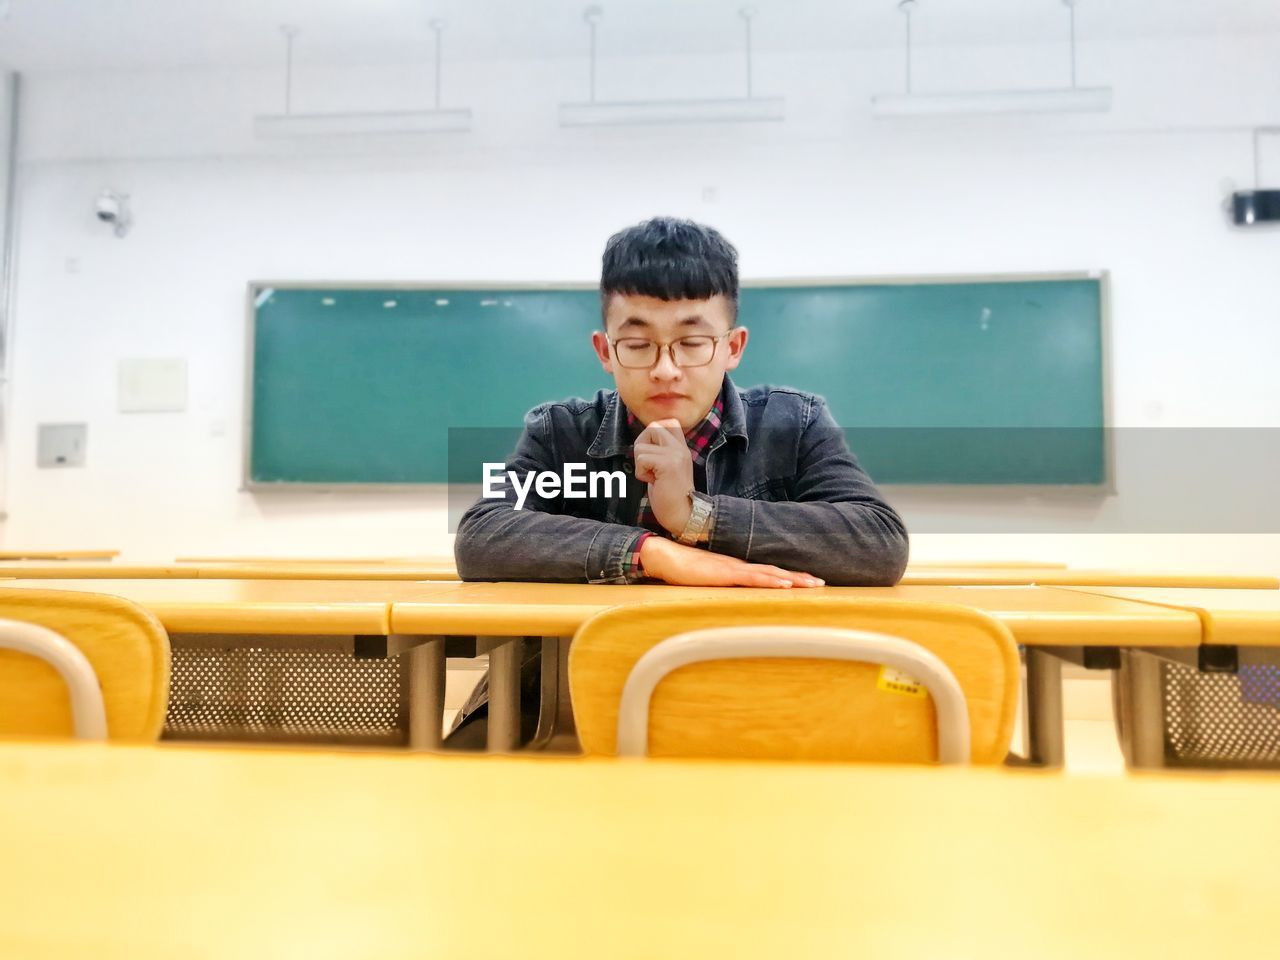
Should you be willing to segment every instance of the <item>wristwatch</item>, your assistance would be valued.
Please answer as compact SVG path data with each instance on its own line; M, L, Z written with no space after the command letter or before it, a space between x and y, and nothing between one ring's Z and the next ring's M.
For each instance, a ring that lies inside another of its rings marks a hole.
M691 489L688 494L691 506L691 514L683 530L677 538L677 542L687 545L697 545L707 539L708 530L714 509L714 501L711 497Z

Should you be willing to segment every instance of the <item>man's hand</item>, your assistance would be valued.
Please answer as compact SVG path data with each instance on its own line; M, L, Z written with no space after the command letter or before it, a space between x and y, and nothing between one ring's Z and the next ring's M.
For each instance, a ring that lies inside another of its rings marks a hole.
M640 558L645 576L677 585L702 586L735 586L772 588L811 587L824 586L824 581L805 573L791 572L775 566L749 563L734 557L718 554L672 542L659 536L650 536L641 545Z
M634 446L634 452L637 480L649 484L648 499L658 522L674 536L679 536L687 525L692 511L688 493L694 488L692 453L688 447L679 421L674 419L652 421L638 437Z

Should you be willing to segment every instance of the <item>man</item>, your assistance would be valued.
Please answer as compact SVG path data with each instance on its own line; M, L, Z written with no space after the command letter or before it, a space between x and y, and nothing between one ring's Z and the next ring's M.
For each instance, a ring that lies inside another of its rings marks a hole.
M788 588L839 585L892 585L907 565L908 539L904 524L859 466L821 398L787 387L738 389L726 374L740 364L750 334L738 322L737 252L716 230L684 220L656 218L614 234L605 248L601 282L603 329L592 334L592 346L617 390L539 406L526 415L525 429L506 468L514 478L563 472L566 464L584 464L587 471L630 478L613 497L541 496L530 482L505 483L501 497L479 500L461 519L454 547L459 573L464 580L526 580L623 584L651 580L683 585ZM483 684L449 739L451 744L484 743ZM536 717L525 717L525 740Z

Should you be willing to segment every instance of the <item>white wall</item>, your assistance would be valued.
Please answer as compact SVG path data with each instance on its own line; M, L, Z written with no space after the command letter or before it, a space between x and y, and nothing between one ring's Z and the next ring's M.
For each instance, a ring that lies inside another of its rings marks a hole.
M12 72L2 72L0 76L0 339L0 371L7 373L9 366L7 360L10 326L10 316L14 304L13 285L10 272L16 262L16 219L10 219L10 191L14 186L15 171L12 156L13 146L11 132L14 119L12 105L18 80ZM5 439L2 428L6 425L9 393L7 383L0 383L0 457L3 457ZM3 503L5 490L4 463L0 461L0 504Z
M266 149L248 136L251 114L280 108L278 71L55 74L28 77L20 166L20 247L9 431L6 545L121 546L134 555L169 556L181 552L440 553L450 548L440 495L240 493L245 283L251 279L591 281L604 238L618 227L656 213L688 215L717 225L740 247L743 277L866 276L1106 269L1112 273L1111 394L1113 422L1125 426L1280 426L1280 391L1274 369L1280 346L1280 231L1239 231L1227 225L1220 203L1232 187L1252 181L1249 126L1280 121L1280 36L1091 44L1081 48L1081 84L1112 84L1116 107L1109 116L872 121L868 99L901 84L901 53L757 57L756 92L789 98L784 125L561 131L554 122L557 101L584 98L586 65L578 60L453 64L446 74L446 106L471 106L477 129L431 144ZM1093 509L1079 513L1076 535L916 536L916 556L1031 555L1070 561L1280 569L1274 536L1171 537L1103 535ZM918 50L916 90L1062 84L1066 52L1058 47ZM424 69L391 67L301 72L295 79L295 110L414 108L427 102ZM600 98L739 94L742 68L734 58L602 61ZM133 356L184 356L190 363L190 408L183 414L115 413L115 362ZM76 470L34 469L37 422L88 421L88 467ZM131 193L137 225L120 241L92 220L92 198L107 185ZM907 518L984 513L978 503L903 494ZM1057 513L1026 500L1008 507L1028 519ZM1267 167L1280 180L1280 141Z

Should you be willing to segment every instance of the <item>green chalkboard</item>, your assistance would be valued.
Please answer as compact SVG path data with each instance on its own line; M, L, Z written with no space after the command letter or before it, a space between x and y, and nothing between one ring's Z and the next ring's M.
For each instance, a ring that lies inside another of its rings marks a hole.
M1102 278L1083 277L932 282L776 284L743 287L739 320L752 331L747 353L733 379L740 385L787 384L823 395L869 473L880 483L1101 485L1107 481L1104 436ZM251 362L246 480L250 486L285 484L350 485L436 483L449 479L450 428L492 428L506 445L529 408L545 400L588 395L612 384L592 353L588 337L599 324L599 296L593 288L365 288L291 284L253 284L250 289Z

